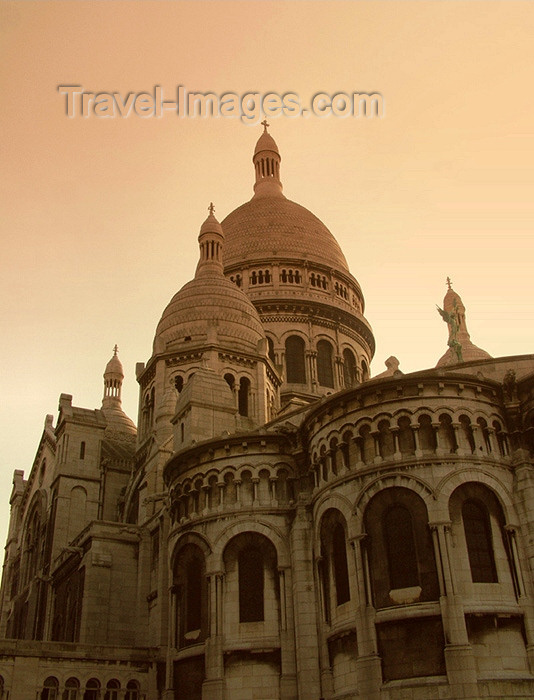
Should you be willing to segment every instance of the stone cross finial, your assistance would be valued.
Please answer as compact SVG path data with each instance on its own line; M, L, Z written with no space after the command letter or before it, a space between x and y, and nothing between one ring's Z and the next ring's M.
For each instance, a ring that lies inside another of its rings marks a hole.
M451 277L447 276L446 281L449 291L451 288L452 283L450 278Z
M114 355L115 356L116 356L118 352L118 346L116 343L113 349Z
M210 204L208 208L209 211L213 216L215 209L213 202L210 202Z
M266 119L264 119L261 123L261 124L264 128L264 134L267 130L267 126L268 127L270 126Z

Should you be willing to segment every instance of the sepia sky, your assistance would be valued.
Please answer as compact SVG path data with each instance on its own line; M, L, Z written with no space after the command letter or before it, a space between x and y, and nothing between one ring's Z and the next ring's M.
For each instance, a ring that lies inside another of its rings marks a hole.
M262 127L236 118L180 118L169 111L162 117L68 118L58 85L80 85L89 92L152 92L156 84L173 100L178 84L192 91L221 93L296 93L304 104L317 92L380 92L386 109L382 119L283 116L268 120L282 156L281 175L286 196L312 210L333 232L365 294L367 316L378 344L372 372L383 372L385 358L395 354L404 373L433 366L446 349L447 331L435 308L443 299L447 274L464 300L472 341L495 356L534 352L533 273L534 235L534 4L523 2L258 2L5 2L0 3L1 100L0 213L2 243L0 293L2 386L0 464L0 538L3 542L13 469L29 473L47 413L56 415L61 392L72 394L74 406L101 407L104 368L117 342L124 369L123 408L136 421L137 405L135 362L149 360L156 323L171 296L194 275L197 257L197 235L212 200L219 220L253 195L252 152Z

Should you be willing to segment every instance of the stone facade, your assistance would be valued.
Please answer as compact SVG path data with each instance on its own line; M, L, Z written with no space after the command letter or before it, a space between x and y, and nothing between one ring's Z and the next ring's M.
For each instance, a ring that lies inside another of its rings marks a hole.
M255 196L219 224L211 208L199 234L200 260L193 280L174 295L158 323L151 359L138 365L139 405L138 429L121 409L122 367L116 351L105 369L102 409L73 407L71 395L61 394L57 421L48 415L30 474L15 471L0 602L0 697L12 700L319 700L349 699L382 700L534 697L534 355L493 358L470 342L462 299L449 285L441 313L449 328L448 349L435 368L404 375L391 356L382 375L368 377L375 342L364 312L363 294L332 234L313 214L283 196L278 147L265 128L254 150Z

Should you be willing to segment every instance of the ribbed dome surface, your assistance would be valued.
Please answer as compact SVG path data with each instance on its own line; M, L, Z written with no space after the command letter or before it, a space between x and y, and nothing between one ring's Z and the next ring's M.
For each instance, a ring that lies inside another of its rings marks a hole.
M255 147L254 155L264 151L270 151L279 154L279 151L276 143L271 135L265 130L258 140Z
M122 364L115 353L106 366L105 374L115 374L124 377L124 374Z
M269 197L256 197L233 211L221 222L225 236L224 263L225 268L237 264L270 258L281 258L288 257L325 264L338 270L348 272L348 265L339 245L325 225L307 209L281 195Z
M106 435L113 435L117 433L123 433L136 436L137 430L135 424L119 406L104 406L102 410L107 421L107 426L105 431Z
M164 311L157 328L154 343L154 352L162 352L172 349L184 350L188 346L195 346L200 343L214 342L237 351L257 351L258 341L265 338L263 328L257 312L252 304L242 291L220 273L214 272L196 277L176 293Z

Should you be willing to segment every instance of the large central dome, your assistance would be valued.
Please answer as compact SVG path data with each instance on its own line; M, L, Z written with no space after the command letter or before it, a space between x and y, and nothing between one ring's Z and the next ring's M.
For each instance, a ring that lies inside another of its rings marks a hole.
M273 196L260 197L256 196L229 214L222 222L225 238L224 264L226 269L230 269L233 265L273 258L281 259L286 258L313 262L329 266L340 271L348 272L348 265L339 245L328 229L317 217L304 207L288 199L280 192Z
M369 367L374 351L374 340L371 328L364 316L364 298L359 284L350 272L346 259L337 241L325 225L310 210L284 197L280 174L281 157L276 142L267 131L268 124L263 122L264 130L254 149L253 161L255 173L254 195L252 199L231 212L221 223L225 238L224 273L237 287L243 290L256 308L264 328L271 359L279 369L284 381L280 389L281 403L309 401L343 387L347 388L368 377Z

